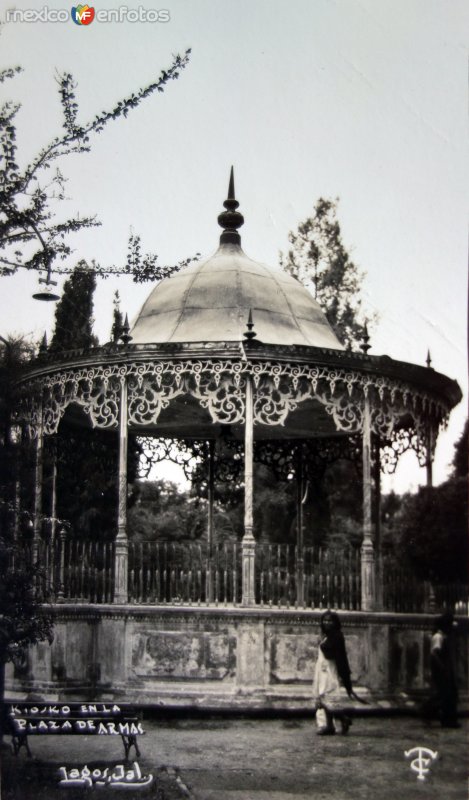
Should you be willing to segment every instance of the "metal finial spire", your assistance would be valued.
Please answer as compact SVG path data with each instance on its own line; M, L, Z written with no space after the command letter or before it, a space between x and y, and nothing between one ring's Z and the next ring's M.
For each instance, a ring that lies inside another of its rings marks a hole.
M426 361L427 368L431 368L432 361L431 358L430 350L428 348L427 352L427 356Z
M233 201L237 204L233 207L236 208L240 205L239 204L235 199L234 176L234 170L233 165L231 168L230 175L228 193L228 200ZM226 204L225 202L225 207L227 207Z
M252 315L252 311L250 308L248 318L247 327L247 331L245 331L243 335L247 341L252 341L256 336L257 338L257 333L253 330L254 326Z
M239 204L235 197L234 178L234 171L232 166L231 168L227 200L226 198L223 204L226 210L222 212L218 217L218 224L224 229L220 237L220 244L232 244L241 245L241 237L237 231L244 223L244 219L242 214L236 210Z
M365 323L364 328L363 336L362 340L362 344L360 344L360 348L365 355L368 353L369 349L371 349L371 345L369 343L370 338L368 332L367 323Z

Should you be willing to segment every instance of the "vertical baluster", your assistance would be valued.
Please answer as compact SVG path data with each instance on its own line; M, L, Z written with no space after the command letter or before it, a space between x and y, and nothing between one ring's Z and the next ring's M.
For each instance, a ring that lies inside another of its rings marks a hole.
M155 580L156 602L159 603L162 601L162 557L160 544L155 543L156 555L156 567Z
M158 561L158 552L156 542L151 542L151 599L152 603L157 603L158 585L157 579Z
M265 552L266 560L265 568L266 572L266 601L271 608L273 604L273 598L274 590L273 583L272 560L272 547L269 543Z
M195 548L194 573L194 588L193 592L194 598L194 602L200 607L201 595L200 589L201 573L201 546L199 542Z
M311 553L311 548L308 548L306 557L307 563L306 571L307 577L307 584L305 604L305 608L313 607L312 596L312 579L313 569Z
M72 597L76 598L78 594L77 589L77 541L75 538L72 543L72 558L71 562L72 572Z
M76 540L72 539L70 545L71 543L70 552L70 587L71 597L74 599L76 596L76 583L75 579L76 573Z
M170 557L168 566L169 578L169 598L170 602L174 602L174 596L175 592L174 585L175 580L174 569L174 546L172 543L169 547L169 551Z
M165 542L163 546L164 555L163 568L163 592L164 602L169 602L170 593L169 588L169 565L168 544Z
M70 538L67 542L67 566L66 564L67 573L68 595L71 600L73 596L73 540Z
M98 602L105 603L106 593L106 550L107 542L101 541L99 544L100 554L99 558L99 562L101 566L100 575L100 587L99 598Z
M77 600L79 600L81 596L80 586L81 576L81 561L80 557L81 545L81 540L75 540L74 561L74 583L75 581L74 595Z
M112 604L113 596L113 566L115 562L114 557L114 545L111 541L108 545L108 602Z
M99 567L98 571L97 582L97 595L96 602L101 603L103 602L104 592L104 577L105 573L104 566L104 542L98 540L96 544L97 552L97 566Z
M89 551L89 555L90 565L89 569L90 583L90 590L89 594L91 603L95 602L97 595L97 585L96 587L97 579L96 554L96 542L90 540L88 544Z
M138 582L138 542L132 542L132 595L134 603L138 603L138 590L137 586Z
M148 602L154 603L155 601L156 588L155 587L155 542L148 541L147 546L147 553L149 574L148 597Z
M275 596L277 601L277 605L280 607L282 600L282 575L280 565L280 547L278 544L273 551L275 555L274 563L275 565Z
M103 542L103 587L102 602L105 603L109 602L108 597L109 584L108 577L108 570L109 542Z
M238 555L237 542L234 542L232 546L233 546L232 574L233 598L233 605L237 606L238 600Z
M85 550L86 544L84 541L80 541L79 544L80 555L79 564L79 595L81 599L86 599L85 586Z
M324 598L324 577L322 572L320 572L319 575L318 583L319 587L319 608L322 609L324 608L323 600Z
M149 598L149 602L154 603L155 601L156 588L155 583L155 571L156 567L155 560L155 542L149 542L148 545L149 554L148 554L150 569L150 575Z
M210 581L211 593L210 597L210 601L217 605L218 605L219 595L218 597L219 589L219 552L218 543L212 547L212 551Z
M214 575L213 571L214 559L214 550L212 546L212 550L208 548L204 554L204 588L203 588L206 606L213 599L214 583Z
M81 582L82 596L84 599L91 603L92 602L89 584L89 540L84 540L82 543Z
M139 545L138 541L133 544L133 585L134 603L139 603Z
M100 541L96 541L96 565L97 569L96 592L96 597L95 602L100 602L103 594L103 578L102 559L103 543Z
M144 566L145 572L145 581L144 602L146 603L150 602L151 598L151 585L152 579L151 556L151 543L146 541L144 546L145 556Z
M129 593L129 602L135 602L135 543L131 540L129 540L129 547L128 554L129 562L128 575L129 585L128 589Z
M137 542L135 549L135 574L136 578L135 585L135 599L137 603L141 603L141 590L142 568L142 542Z
M71 557L72 542L71 538L67 537L64 541L65 564L64 569L64 579L65 597L70 599L72 595L71 582Z
M79 543L80 547L80 595L84 601L86 600L90 603L94 601L89 590L88 571L88 563L90 542L85 539Z

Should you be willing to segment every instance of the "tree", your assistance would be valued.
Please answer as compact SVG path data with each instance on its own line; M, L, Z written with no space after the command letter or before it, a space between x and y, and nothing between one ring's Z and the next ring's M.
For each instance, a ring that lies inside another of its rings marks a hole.
M111 342L117 343L122 332L123 324L124 320L120 306L120 298L119 293L120 292L116 291L114 296L113 307L113 323L111 331Z
M292 246L286 254L280 253L280 265L312 291L338 338L347 349L351 349L363 341L364 327L367 321L363 314L360 288L364 275L351 259L343 243L340 226L337 217L338 200L320 198L317 202L312 215L299 225L296 232L290 232L288 238Z
M453 469L453 477L458 478L467 478L469 471L469 419L467 419L460 439L458 441L455 446L455 451L452 463Z
M71 254L70 235L85 228L99 224L94 216L80 216L76 214L71 218L59 220L57 210L64 198L65 178L58 168L50 179L46 180L57 161L72 153L84 153L90 151L92 135L100 133L110 121L126 115L154 92L163 92L167 83L179 77L181 71L188 65L190 49L182 55L175 55L169 69L163 71L158 79L119 102L109 110L100 112L90 121L81 124L78 119L78 107L75 92L77 86L71 73L62 73L57 79L63 116L63 131L42 148L25 168L21 168L17 156L15 117L20 109L18 104L7 102L0 107L0 275L11 275L21 268L46 271L48 281L52 272L71 272L70 268L60 264ZM136 281L156 277L164 277L193 259L183 261L176 267L159 267L156 255L141 255L139 237L131 234L127 264L124 268L95 266L97 274L120 273L133 274ZM18 67L0 71L0 83L13 78L22 70Z
M51 639L53 626L51 617L44 604L47 599L45 576L39 565L31 562L26 541L15 541L16 525L17 509L14 495L15 469L18 445L12 422L14 407L14 385L20 371L36 349L33 343L23 337L0 338L0 414L1 424L0 447L0 658L0 716L4 690L4 666L6 662L21 658L28 646L44 639Z
M47 598L45 575L41 567L31 562L26 547L18 545L11 540L11 532L2 528L0 535L0 672L5 663L21 657L30 645L47 639L51 641L53 624L52 618L45 605ZM0 690L4 690L2 684Z
M398 533L397 550L400 555L407 559L415 573L421 577L443 583L458 581L468 582L469 552L469 543L467 534L468 502L467 481L468 477L467 444L468 422L462 436L455 446L452 474L446 482L436 487L421 487L417 494L405 496L401 508L396 515Z
M404 502L400 522L400 534L398 548L401 558L407 559L414 573L421 578L433 580L438 583L450 583L456 581L468 582L467 499L467 485L465 479L454 478L437 487L421 487L416 495L409 495Z
M55 327L50 347L51 351L64 351L79 348L87 348L99 344L92 332L93 326L93 296L96 285L96 278L93 270L89 268L86 262L82 260L76 266L73 272L64 284L62 296L56 307L55 316Z
M177 542L182 541L193 541L205 536L207 529L207 513L206 504L200 504L185 491L181 491L177 485L170 481L161 479L154 481L137 481L134 485L133 504L128 513L128 523L129 531L133 541L145 541L156 540Z

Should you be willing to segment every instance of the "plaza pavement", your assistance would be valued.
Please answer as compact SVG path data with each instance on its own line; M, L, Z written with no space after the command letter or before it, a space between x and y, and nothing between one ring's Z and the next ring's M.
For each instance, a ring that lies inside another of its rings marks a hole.
M143 723L146 734L140 738L141 754L139 763L144 774L151 772L159 781L160 793L141 791L113 792L113 796L129 798L151 797L160 800L279 800L414 800L468 800L468 719L462 719L460 729L443 729L435 723L427 727L417 716L361 716L355 718L348 736L317 737L313 717L284 716L273 718L221 716L179 717L146 715ZM122 759L123 749L119 737L80 736L72 737L30 737L34 759L58 770L58 764L116 763ZM417 747L425 747L438 755L424 781L411 769L411 762L418 754L406 758L405 752ZM17 759L8 758L17 771L30 768L23 752ZM70 788L57 794L53 787L46 797L73 797ZM93 788L85 796L104 797L104 790ZM12 792L4 794L16 800L17 796Z

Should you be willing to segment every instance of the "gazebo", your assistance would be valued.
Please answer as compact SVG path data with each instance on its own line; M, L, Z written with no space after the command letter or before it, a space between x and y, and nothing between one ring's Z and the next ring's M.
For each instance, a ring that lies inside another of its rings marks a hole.
M394 465L402 452L413 447L430 480L437 434L462 396L457 383L432 369L370 354L366 335L360 353L344 350L312 295L293 276L251 260L242 250L239 230L244 222L236 201L232 172L225 209L217 218L222 231L215 255L167 278L153 288L130 331L125 327L119 342L56 356L43 351L21 379L19 418L35 448L33 557L45 554L56 593L57 636L48 657L40 644L23 674L11 677L11 687L34 687L79 695L87 686L100 696L115 690L133 698L211 706L233 704L235 696L255 705L301 704L312 663L319 609L330 605L343 609L358 644L355 666L360 682L383 695L406 680L408 689L423 687L429 625L428 606L400 615L383 598L372 496L379 497L380 470ZM208 487L207 541L202 558L189 549L181 555L168 545L134 546L127 519L127 458L129 433L148 438L198 444L207 461ZM52 473L51 508L43 509L44 442L55 435L66 412L79 423L107 431L118 443L117 529L114 542L103 548L99 573L93 564L94 551L79 543L55 519L56 497ZM311 460L332 458L353 450L361 459L363 495L363 533L358 569L332 574L307 555L303 540L302 499L307 480L315 480ZM254 459L280 465L297 479L298 493L296 540L269 552L256 539L253 519ZM242 539L221 559L214 528L213 503L220 440L228 441L244 471L244 529ZM382 676L377 661L388 658L392 642L400 641L401 657L395 676ZM80 666L71 667L66 651L72 641L83 653ZM53 521L53 538L45 545L42 531L45 510ZM279 700L278 687L292 684L298 691ZM405 661L411 650L418 663L411 676Z

